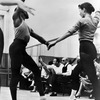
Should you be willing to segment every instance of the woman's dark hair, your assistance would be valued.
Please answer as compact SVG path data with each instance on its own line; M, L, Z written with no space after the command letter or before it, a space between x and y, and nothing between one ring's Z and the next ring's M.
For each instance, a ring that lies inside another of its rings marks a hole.
M53 63L53 61L49 61L48 64L48 65L52 65Z
M89 13L90 14L95 11L95 8L92 6L93 5L87 2L86 2L84 3L83 3L77 6L79 7L79 8L83 10L85 8L88 14Z
M28 19L29 17L28 13L26 11L22 10L21 13L24 15L25 19Z
M22 9L18 7L16 7L14 11L18 11L20 15L23 14L25 18L26 19L30 18L29 17L28 13Z
M59 58L58 58L53 58L56 59L59 64L60 60Z

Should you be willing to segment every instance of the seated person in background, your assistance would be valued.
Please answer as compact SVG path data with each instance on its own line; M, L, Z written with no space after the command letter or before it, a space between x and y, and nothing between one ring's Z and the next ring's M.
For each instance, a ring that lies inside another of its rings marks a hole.
M64 65L62 69L62 71L63 73L67 71L69 63L69 59L64 57L64 59L63 57L61 63Z
M88 78L88 77L83 71L80 76L80 86L78 92L77 91L76 97L80 97L81 96L81 92L84 88L86 93L87 92L90 93L89 98L93 98L93 96L92 91L93 93L92 85L89 79ZM99 80L100 78L100 65L96 60L95 58L94 63L94 64L96 68L96 73L98 77Z
M62 75L69 76L71 75L72 71L75 67L77 64L77 59L76 58L71 61L69 58L64 58L63 57L62 62L64 65L63 69L62 72L63 70ZM67 70L65 70L66 67Z
M94 64L96 68L96 73L98 77L99 80L100 78L100 62L97 62L95 58L94 63Z
M22 65L21 70L21 75L25 78L27 78L31 73L31 71Z
M41 69L41 77L43 83L48 77L49 77L48 72L45 71L40 62L39 65L38 64L40 71ZM32 84L30 86L31 89L33 86L33 90L30 91L32 92L36 92L37 91L36 86L34 79L34 74L32 73L29 77L32 82Z
M76 94L76 98L81 96L81 93L84 88L84 92L86 92L90 94L89 97L92 98L91 96L93 95L91 94L93 91L92 84L89 79L87 75L83 72L79 75L80 79L80 84L79 89Z
M46 70L42 67L43 65L42 66L40 62L39 65L41 68L41 77L44 89L44 94L46 91L49 92L47 90L49 89L49 85L48 81L49 75L49 71Z
M61 86L60 85L59 83L65 83L67 86L67 84L71 79L71 75L72 71L75 67L76 65L74 64L78 63L76 61L76 57L72 62L70 59L66 58L62 58L62 60L63 68L62 65L58 68L60 68L60 72L55 75L52 85L52 92L50 96L57 96L57 91L59 90L56 90L60 88L57 88Z
M56 71L56 75L55 73L52 83L52 94L51 92L50 96L57 96L57 90L59 86L58 85L58 80L62 80L62 74L63 70L65 73L67 71L67 67L69 63L67 59L66 58L62 58L62 62L60 63L62 63L60 67L59 65L59 72L57 73Z
M49 87L52 88L52 83L55 78L55 74L61 74L62 69L63 65L64 64L59 63L59 59L58 58L54 58L53 60L53 64L49 65L45 64L42 59L41 57L39 60L39 61L42 65L42 66L44 69L49 75L48 80L47 80L49 84ZM59 68L59 66L60 66L60 67Z
M21 74L20 87L20 89L24 89L29 90L29 87L32 82L29 80L29 77L32 72L28 69L22 65L21 68L20 72Z
M30 79L28 80L32 82L29 88L30 88L31 91L29 92L36 92L37 90L36 91L36 86L34 78L34 75L35 74L31 73L28 78Z

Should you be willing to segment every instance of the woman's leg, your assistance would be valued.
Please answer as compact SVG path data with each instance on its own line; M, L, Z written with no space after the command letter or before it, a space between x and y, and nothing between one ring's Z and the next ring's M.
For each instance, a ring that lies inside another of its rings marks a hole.
M20 76L20 70L19 69L16 70L16 69L11 68L11 71L12 71L11 81L10 81L10 92L11 92L12 100L17 100L17 86L21 76ZM19 71L18 71L19 70Z
M87 75L88 75L89 79L91 82L93 86L94 95L96 98L99 98L99 88L100 90L98 80L97 78L96 71L93 61L94 60L90 58L92 57L87 54L81 54L82 58L82 62L83 68ZM100 99L96 99L98 100Z
M44 92L43 87L41 80L41 71L33 59L26 53L25 52L24 57L23 65L27 68L33 72L35 80L36 86L40 96L44 96Z
M76 97L80 97L83 86L81 81L80 83L79 90L77 92Z
M17 53L17 54L15 52L12 51L12 49L10 49L10 58L11 58L11 71L12 71L11 81L10 81L10 92L11 92L12 100L17 100L17 85L20 79L20 67L21 67L21 57L20 54ZM13 48L14 49L14 48Z
M100 91L99 93L100 89L100 87L98 81L96 73L96 71L93 60L97 57L97 53L95 47L92 42L83 41L82 43L81 41L80 48L80 54L81 64L83 67L83 69L88 76L90 81L91 81L91 82L93 86L94 95L96 100L100 100L99 95Z
M78 91L80 84L79 78L79 74L80 74L82 69L81 68L83 67L80 66L80 62L79 62L72 72L71 76L72 82L72 88L71 92L70 99L74 99L73 100L75 99L76 92Z

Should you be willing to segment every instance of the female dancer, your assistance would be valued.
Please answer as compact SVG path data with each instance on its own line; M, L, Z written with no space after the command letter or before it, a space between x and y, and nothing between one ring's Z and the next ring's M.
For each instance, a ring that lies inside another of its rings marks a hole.
M13 100L17 100L17 85L20 80L20 72L21 64L22 64L27 68L33 72L35 77L35 82L40 96L40 100L45 100L43 88L41 80L41 70L40 72L39 68L33 59L27 54L26 49L25 51L28 41L29 43L30 37L31 36L47 46L48 46L49 43L43 38L35 33L34 32L31 28L30 29L26 23L25 24L25 19L28 19L28 13L26 12L27 10L25 11L18 7L17 7L14 12L13 16L13 20L15 33L15 38L13 42L10 46L9 50L11 61L11 67L12 75L10 84L10 88L12 99ZM12 5L10 4L14 5L12 4L14 3L8 2L6 3L5 4L5 5L9 4ZM22 0L24 1L26 0ZM4 6L4 3L3 4Z
M100 98L99 94L100 88L96 74L95 66L94 65L93 60L96 58L97 54L96 49L93 43L94 34L97 28L97 26L100 20L100 10L95 12L95 16L93 17L92 18L91 13L95 11L94 7L90 3L86 2L84 3L83 3L79 5L78 6L80 14L80 15L82 18L78 21L77 22L72 28L73 29L68 30L63 36L59 38L53 43L48 46L48 50L49 49L53 46L57 44L59 42L69 37L70 36L72 36L75 32L80 31L78 32L79 34L80 50L80 63L79 63L77 68L80 68L85 71L93 85L93 89L95 98L95 100L100 100ZM73 74L76 75L78 74L80 70L76 71L75 70ZM75 93L77 89L74 89L73 87L72 93L76 94ZM72 79L76 79L75 77Z

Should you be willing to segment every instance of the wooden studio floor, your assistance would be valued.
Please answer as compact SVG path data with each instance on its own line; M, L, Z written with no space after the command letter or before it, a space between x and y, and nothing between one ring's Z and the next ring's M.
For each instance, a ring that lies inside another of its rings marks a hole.
M19 90L19 88L17 94L18 100L39 100L39 97L38 92L32 92L24 90ZM10 91L9 92L9 87L1 87L0 94L0 100L11 100ZM47 100L70 100L69 97L70 96L68 96L64 95L66 96L58 95L54 97L50 97L49 95L51 94L46 94L46 96ZM90 99L87 97L81 97L76 100L93 100L95 99Z

